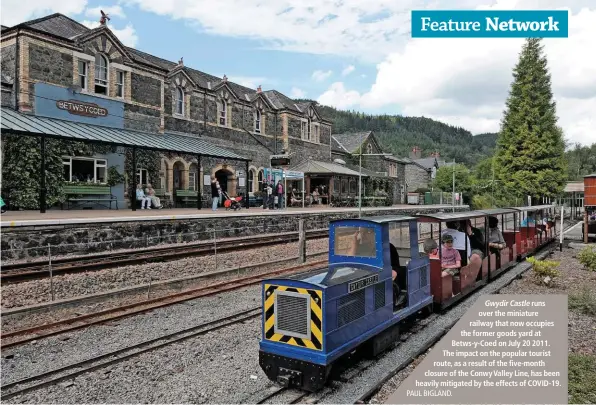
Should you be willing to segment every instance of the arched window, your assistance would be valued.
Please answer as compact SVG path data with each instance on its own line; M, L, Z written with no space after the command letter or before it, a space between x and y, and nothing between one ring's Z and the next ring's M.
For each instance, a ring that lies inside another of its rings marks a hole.
M255 132L257 133L261 133L261 112L258 110L256 110L255 115Z
M226 126L227 124L227 104L225 100L222 100L221 103L220 109L220 113L219 124L222 126Z
M104 56L100 54L96 54L95 59L95 93L101 94L108 95L108 61Z
M263 190L263 185L264 171L262 170L261 169L258 173L258 190L261 191Z
M367 146L367 152L368 154L372 154L373 153L373 149L372 144L369 143Z
M176 109L176 114L182 115L183 117L184 113L184 94L183 90L179 87L177 87L176 90L176 97L175 101Z
M247 181L247 191L248 193L256 191L254 189L254 181L255 173L254 169L250 169L248 172Z

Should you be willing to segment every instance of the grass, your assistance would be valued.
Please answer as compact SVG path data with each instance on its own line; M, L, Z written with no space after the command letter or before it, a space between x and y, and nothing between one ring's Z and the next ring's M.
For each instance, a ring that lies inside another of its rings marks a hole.
M596 404L596 356L579 354L570 354L568 358L568 384L569 404Z
M596 292L592 291L588 286L584 286L581 292L569 294L568 299L568 305L569 309L587 315L596 316Z

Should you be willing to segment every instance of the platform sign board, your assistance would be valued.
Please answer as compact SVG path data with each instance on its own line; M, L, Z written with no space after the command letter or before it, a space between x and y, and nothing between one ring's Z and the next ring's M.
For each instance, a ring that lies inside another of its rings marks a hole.
M271 155L270 157L271 167L289 166L290 162L289 156L287 155Z
M286 179L304 179L304 172L290 171L284 171L283 174Z

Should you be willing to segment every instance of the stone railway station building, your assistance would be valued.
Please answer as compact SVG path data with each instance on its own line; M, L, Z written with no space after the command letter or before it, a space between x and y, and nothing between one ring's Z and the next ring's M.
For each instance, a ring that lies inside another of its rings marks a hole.
M373 133L333 134L332 123L320 114L315 102L297 102L275 90L252 89L186 66L182 58L177 62L169 61L123 45L103 21L97 28L91 29L61 14L52 15L1 29L2 111L9 109L25 116L48 117L71 127L82 124L130 131L131 136L141 133L158 134L165 140L175 136L199 138L209 144L250 160L249 164L231 159L208 157L199 160L195 154L161 153L153 163L141 159L137 161L137 182L151 183L163 198L175 199L179 190L201 191L210 200L209 178L215 175L229 195L257 195L261 192L266 169L270 167L270 156L288 153L291 162L287 169L305 172L305 191L309 196L315 187L332 201L348 196L356 197L358 192L358 153L378 154L383 153ZM410 159L386 155L362 157L362 174L369 193L381 190L388 194L388 203L405 203L405 193L428 185L432 170ZM111 166L125 176L125 183L112 187L112 192L126 203L132 183L125 168L131 158L120 148L112 152L87 156L63 156L65 183L105 183Z

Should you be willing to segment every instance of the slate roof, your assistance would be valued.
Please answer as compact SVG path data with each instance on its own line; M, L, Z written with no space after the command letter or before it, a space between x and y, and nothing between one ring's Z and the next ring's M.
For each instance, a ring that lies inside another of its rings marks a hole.
M1 107L2 119L0 125L2 133L29 133L73 140L99 142L127 147L134 146L149 149L173 152L195 154L206 156L239 160L250 160L233 152L210 143L200 138L170 133L161 134L83 123L21 113L6 107Z
M436 159L437 158L431 157L427 158L425 158L413 160L414 163L416 163L421 166L428 170L429 169L430 169L435 165Z
M331 136L339 146L341 151L349 153L353 153L357 151L360 146L370 135L373 131L367 131L363 132L341 134L336 134Z
M263 92L267 98L276 109L287 109L295 111L301 113L303 113L298 106L296 102L283 94L276 90L268 90Z
M23 27L27 27L61 37L71 39L81 34L88 32L90 29L82 24L77 22L74 20L59 13L56 13L37 19L25 22L12 27L10 28Z
M70 40L74 40L82 35L90 33L91 29L76 21L66 16L59 13L56 13L37 19L25 22L12 27L2 26L2 32L11 29L21 27L27 27L47 33L52 35ZM136 62L155 67L165 71L169 71L178 66L178 63L166 60L130 47L125 47L126 51L130 54L131 58ZM309 105L309 103L301 103L302 108L293 100L281 93L275 90L262 91L272 105L277 109L286 109L294 111L298 113L304 113L303 107ZM212 89L222 82L222 78L205 73L185 66L183 69L197 85L205 88ZM256 89L252 89L230 81L228 79L227 83L234 93L241 99L247 101L251 101L255 99L257 93Z

